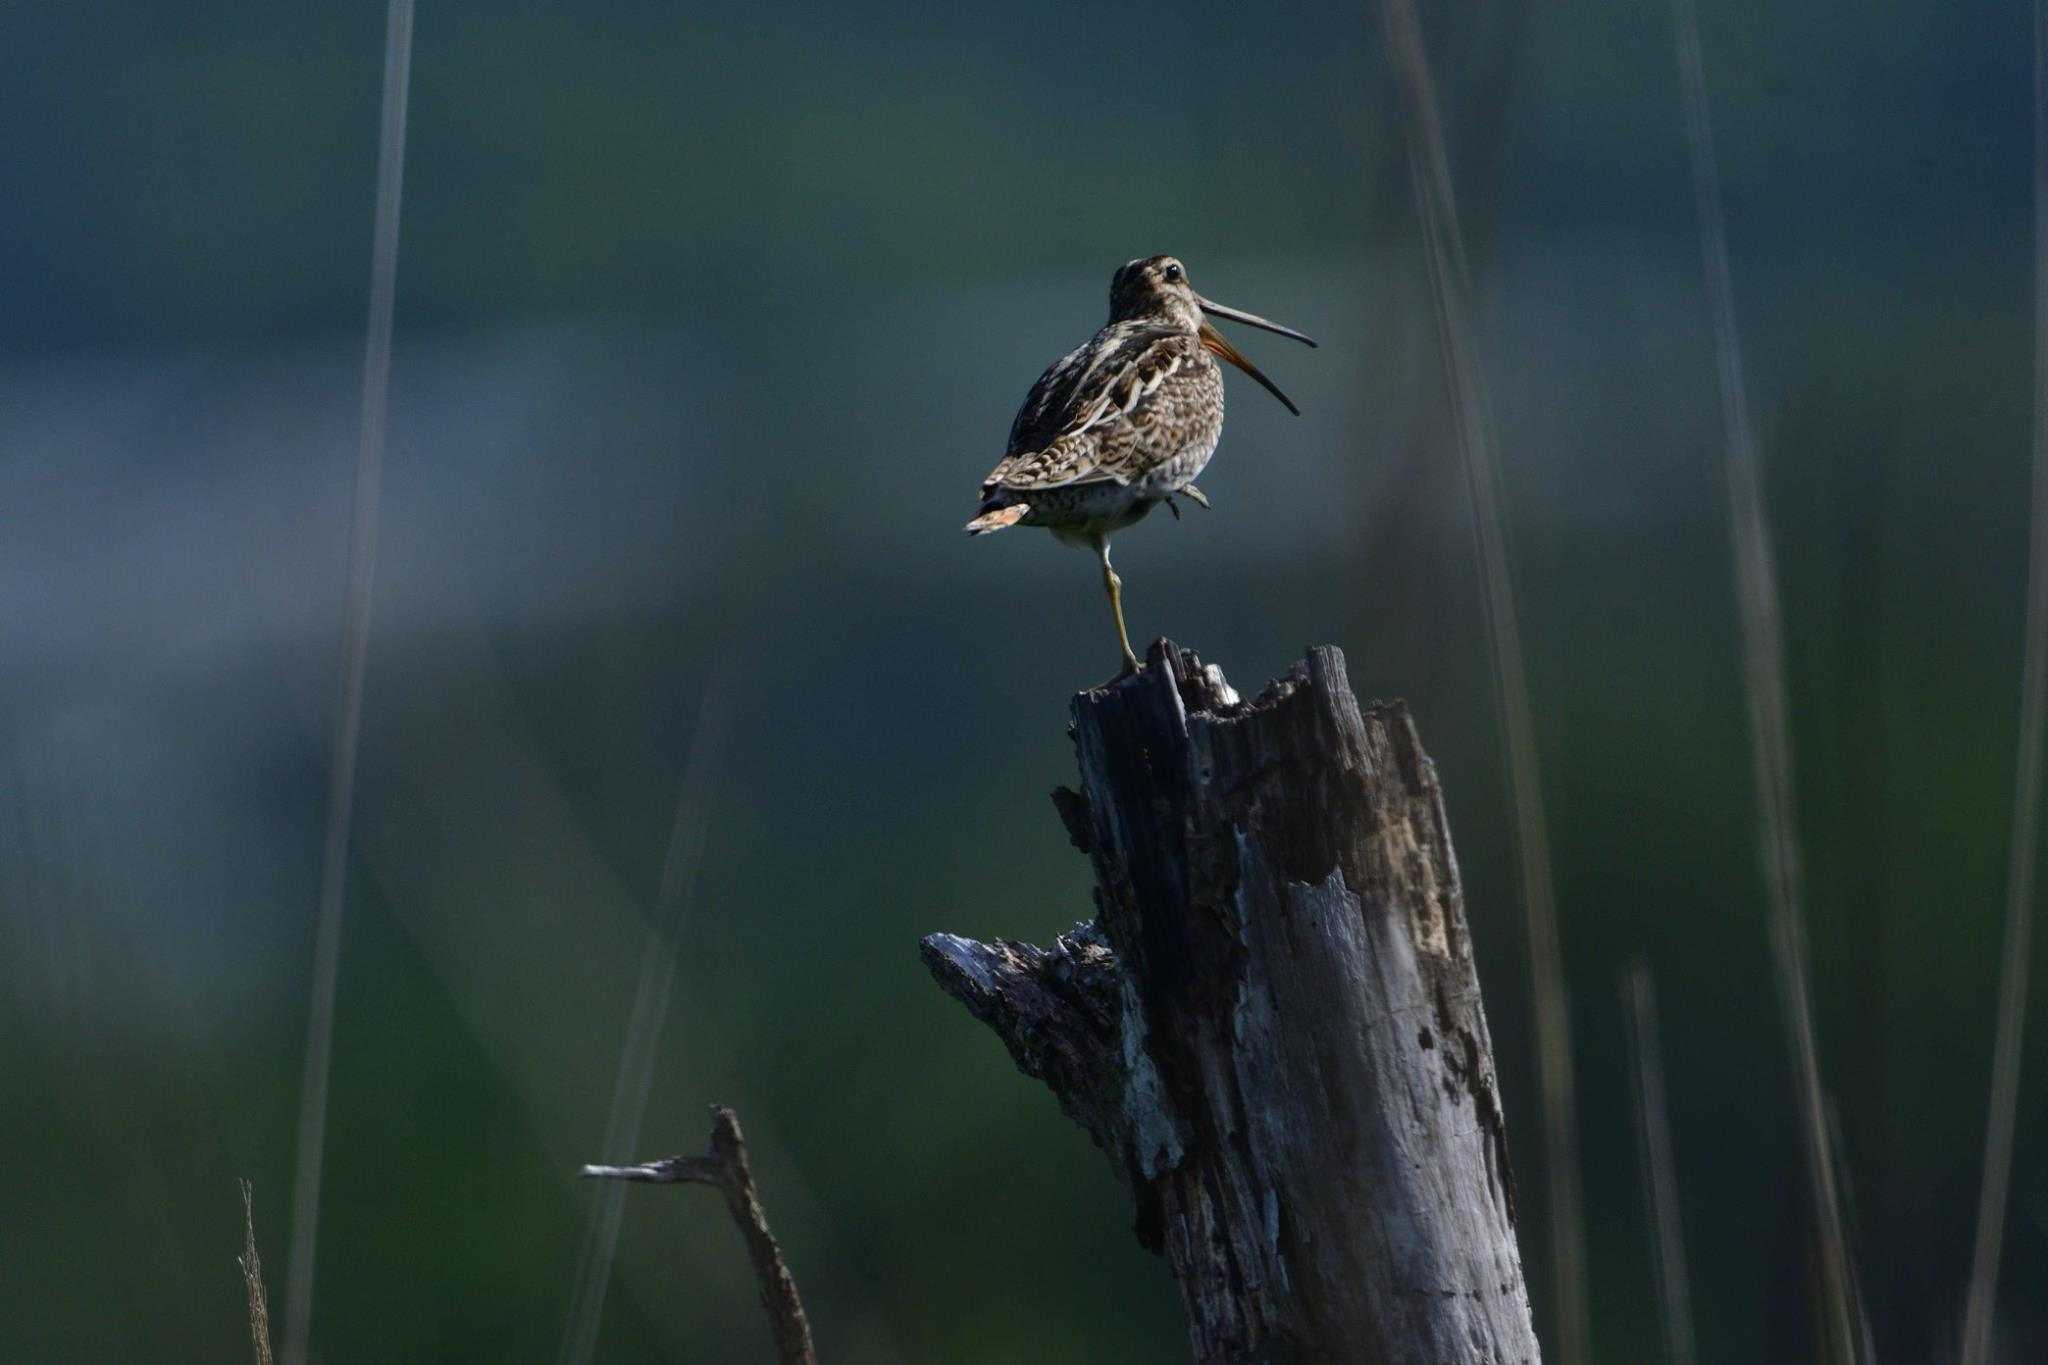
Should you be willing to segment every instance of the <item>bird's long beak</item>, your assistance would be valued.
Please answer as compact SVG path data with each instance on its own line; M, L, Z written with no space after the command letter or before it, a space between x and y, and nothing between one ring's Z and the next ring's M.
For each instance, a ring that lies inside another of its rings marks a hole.
M1246 312L1222 305L1196 294L1195 301L1205 314L1241 323L1294 339L1314 348L1318 345L1313 339L1298 331Z
M1198 333L1201 344L1210 351L1237 366L1265 388L1295 415L1300 416L1300 409L1267 377L1214 328L1205 321L1200 325ZM1295 333L1287 332L1283 334L1299 336ZM1240 317L1245 315L1229 314ZM1276 327L1276 331L1285 331Z

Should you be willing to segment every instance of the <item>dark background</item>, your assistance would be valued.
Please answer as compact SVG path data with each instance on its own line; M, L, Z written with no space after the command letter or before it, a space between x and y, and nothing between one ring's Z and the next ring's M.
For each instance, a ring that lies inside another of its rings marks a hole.
M1045 796L1072 775L1065 699L1115 663L1093 566L1035 532L970 543L958 531L1030 379L1102 321L1108 275L1129 256L1173 251L1205 293L1304 328L1321 350L1238 332L1305 417L1236 380L1209 513L1151 520L1118 540L1134 634L1172 633L1252 688L1317 640L1342 645L1361 693L1408 697L1447 787L1521 1180L1525 1261L1548 1337L1548 1268L1524 942L1475 560L1388 67L1371 7L423 5L417 25L388 456L336 1041L314 1337L326 1360L553 1358L594 1193L571 1173L598 1152L678 785L706 678L733 669L740 684L640 1149L696 1148L709 1099L735 1104L828 1361L1180 1361L1186 1354L1171 1277L1131 1239L1129 1201L1079 1131L922 972L914 941L930 929L1045 939L1087 912L1088 881ZM244 1350L234 1176L250 1175L279 1317L355 447L384 7L8 6L0 22L0 1356L227 1359ZM2031 409L2030 61L2023 5L1709 5L1702 31L1750 390L1780 559L1822 1065L1837 1111L1857 1262L1886 1359L1952 1357L1980 1167L2016 727ZM1595 1351L1619 1363L1659 1351L1616 983L1638 953L1656 972L1702 1360L1803 1359L1804 1189L1757 871L1715 387L1669 10L1660 4L1442 7L1426 26L1476 278L1476 325L1504 462L1575 1029ZM738 1245L708 1193L631 1191L598 1349L602 1360L758 1361L768 1348ZM2048 1102L2027 1064L2001 1308L2011 1359L2048 1351Z

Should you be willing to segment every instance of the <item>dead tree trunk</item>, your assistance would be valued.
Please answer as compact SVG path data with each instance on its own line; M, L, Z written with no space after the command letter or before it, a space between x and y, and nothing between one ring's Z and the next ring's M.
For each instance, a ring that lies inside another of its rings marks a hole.
M1076 698L1072 708L1082 790L1054 793L1072 839L1093 863L1098 915L1044 948L931 934L921 947L938 983L1001 1036L1021 1070L1048 1083L1065 1112L1087 1129L1136 1196L1139 1240L1169 1259L1179 1284L1198 1362L1412 1362L1416 1365L1531 1365L1539 1359L1515 1237L1515 1189L1457 870L1435 773L1401 702L1358 708L1338 650L1320 647L1252 702L1242 702L1215 668L1162 640L1142 673Z

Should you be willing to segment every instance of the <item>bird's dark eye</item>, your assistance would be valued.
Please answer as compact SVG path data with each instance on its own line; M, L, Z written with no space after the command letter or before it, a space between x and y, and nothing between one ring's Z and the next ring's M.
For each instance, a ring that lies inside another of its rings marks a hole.
M1180 282L1184 276L1183 268L1179 264L1175 263L1166 266L1163 273L1166 280L1170 282Z

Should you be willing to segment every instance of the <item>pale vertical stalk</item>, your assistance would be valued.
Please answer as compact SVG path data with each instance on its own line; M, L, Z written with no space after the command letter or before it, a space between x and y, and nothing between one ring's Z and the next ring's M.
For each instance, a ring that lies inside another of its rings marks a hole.
M729 660L719 665L707 682L681 784L653 912L650 917L639 976L620 1057L602 1150L607 1162L624 1163L637 1148L653 1070L673 990L679 948L705 846L712 807L712 779L729 724L737 689L738 670ZM622 1215L623 1188L614 1183L602 1187L581 1247L568 1319L556 1358L565 1365L589 1361L594 1351Z
M1655 1255L1656 1288L1665 1332L1667 1360L1673 1365L1694 1365L1696 1351L1683 1232L1665 1090L1654 983L1645 964L1637 960L1624 975L1622 995L1630 1020L1629 1044L1633 1090L1637 1112L1637 1137L1649 1232Z
M238 1180L244 1210L244 1240L242 1253L236 1260L244 1278L253 1357L255 1365L273 1365L273 1351L269 1326L268 1301L253 1225L253 1187L247 1179Z
M2048 690L2048 3L2036 0L2034 15L2034 413L2028 585L2019 723L1998 1012L1975 1238L1961 1349L1961 1365L1984 1365L1990 1359L1994 1310L2009 1191L2031 953L2033 883L2037 860L2045 694Z
M1771 947L1799 1100L1804 1153L1820 1248L1821 1303L1831 1344L1842 1359L1856 1360L1867 1338L1854 1302L1854 1286L1827 1123L1813 1020L1794 812L1782 626L1769 530L1748 416L1718 175L1708 111L1696 14L1691 0L1674 0L1678 56L1725 433L1730 521Z
M1508 551L1503 492L1481 372L1467 328L1470 282L1434 89L1414 0L1381 0L1382 19L1405 110L1404 130L1426 265L1432 287L1441 356L1478 544L1487 624L1499 695L1529 948L1548 1193L1557 1357L1566 1365L1578 1365L1590 1356L1583 1211L1579 1180L1571 1038L1534 729Z
M308 1350L330 1065L358 739L361 727L382 460L386 432L414 0L388 0L373 244L342 651L343 665L333 738L307 1041L303 1067L287 1282L284 1357L288 1365L304 1365Z

